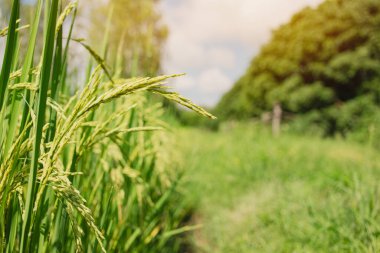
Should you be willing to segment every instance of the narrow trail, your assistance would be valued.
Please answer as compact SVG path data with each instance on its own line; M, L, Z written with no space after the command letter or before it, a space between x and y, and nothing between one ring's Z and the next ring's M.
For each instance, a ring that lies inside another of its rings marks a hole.
M193 233L192 238L195 252L238 253L260 252L379 252L380 240L375 232L380 224L380 208L376 205L380 190L377 182L380 178L380 161L375 151L365 146L342 141L324 140L286 135L274 140L265 129L246 125L241 125L231 129L215 132L193 129L184 129L179 133L182 139L192 140L180 144L185 156L185 163L188 167L187 180L187 196L196 206L193 222L203 224L203 228Z

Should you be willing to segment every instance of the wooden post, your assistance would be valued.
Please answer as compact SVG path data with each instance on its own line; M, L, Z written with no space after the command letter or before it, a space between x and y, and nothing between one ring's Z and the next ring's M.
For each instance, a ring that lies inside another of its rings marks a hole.
M274 106L273 108L272 123L272 135L276 137L280 135L281 129L281 125L282 111L281 104L277 102Z

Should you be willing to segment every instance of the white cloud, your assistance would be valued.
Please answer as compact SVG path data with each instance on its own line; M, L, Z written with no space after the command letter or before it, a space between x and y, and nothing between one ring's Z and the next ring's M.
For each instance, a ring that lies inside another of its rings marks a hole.
M170 53L169 57L165 62L165 70L171 72L183 72L184 68L186 70L190 68L201 69L213 67L217 66L226 69L230 69L235 67L237 60L235 53L230 48L226 47L212 47L208 48L204 47L201 43L196 43L179 36L173 34L173 38L168 41L167 48L170 49Z
M212 48L208 50L207 55L208 64L212 66L218 66L226 68L232 68L235 66L236 62L237 61L236 56L233 51L227 48L219 47L221 48Z
M172 32L167 42L168 56L175 64L175 70L180 68L185 69L191 66L196 66L202 64L204 57L205 50L201 44L191 40L187 37L185 33L181 32L176 33Z
M201 90L208 94L219 94L222 92L226 92L229 88L231 86L232 82L220 69L214 68L212 69L208 69L201 73L199 77L199 81L198 85Z
M250 46L261 43L269 37L270 30L276 27L280 24L288 20L291 15L298 10L307 5L314 5L322 0L183 0L181 3L173 6L169 4L164 5L164 10L165 17L169 24L172 33L185 33L187 38L201 42L212 40L232 40L245 43Z
M178 90L182 91L186 91L194 87L197 83L195 79L191 76L187 75L180 77L173 81L173 86Z
M220 95L227 91L231 86L233 82L230 78L219 69L217 68L204 69L199 75L186 75L178 78L172 81L171 84L176 90L185 95L194 102L206 106L212 106L216 104L220 97Z
M309 5L315 6L323 0L162 0L161 8L163 12L164 20L169 26L170 32L166 50L166 57L163 64L165 72L189 72L188 80L207 82L207 89L194 82L192 86L187 85L186 91L184 95L195 96L194 89L200 89L197 99L202 99L202 103L210 104L210 101L216 102L215 93L212 98L206 95L212 90L220 97L232 84L231 80L235 80L245 71L244 66L248 65L250 59L269 38L272 30L288 20L295 12ZM211 82L211 79L217 80L218 77L220 82Z

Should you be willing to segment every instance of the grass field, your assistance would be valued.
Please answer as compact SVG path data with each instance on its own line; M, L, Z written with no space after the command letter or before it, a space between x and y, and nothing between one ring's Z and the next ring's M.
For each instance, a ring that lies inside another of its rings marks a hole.
M179 144L185 155L185 163L189 167L187 174L187 188L189 200L196 204L193 222L203 224L203 228L193 233L193 243L197 252L322 252L380 252L380 204L379 199L380 159L377 152L367 146L336 140L324 140L308 137L299 137L286 134L275 140L267 130L250 124L243 124L215 132L193 129L183 129L179 132L180 138L190 140Z

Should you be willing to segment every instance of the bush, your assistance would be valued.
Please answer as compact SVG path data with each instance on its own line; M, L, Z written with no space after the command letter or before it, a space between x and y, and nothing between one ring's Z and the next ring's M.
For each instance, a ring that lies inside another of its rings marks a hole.
M371 143L371 145L380 146L380 139L376 136L380 137L380 107L376 104L373 96L363 96L354 100L322 110L314 110L306 114L297 116L290 124L290 131L300 133L304 133L328 137L338 136L365 143Z

